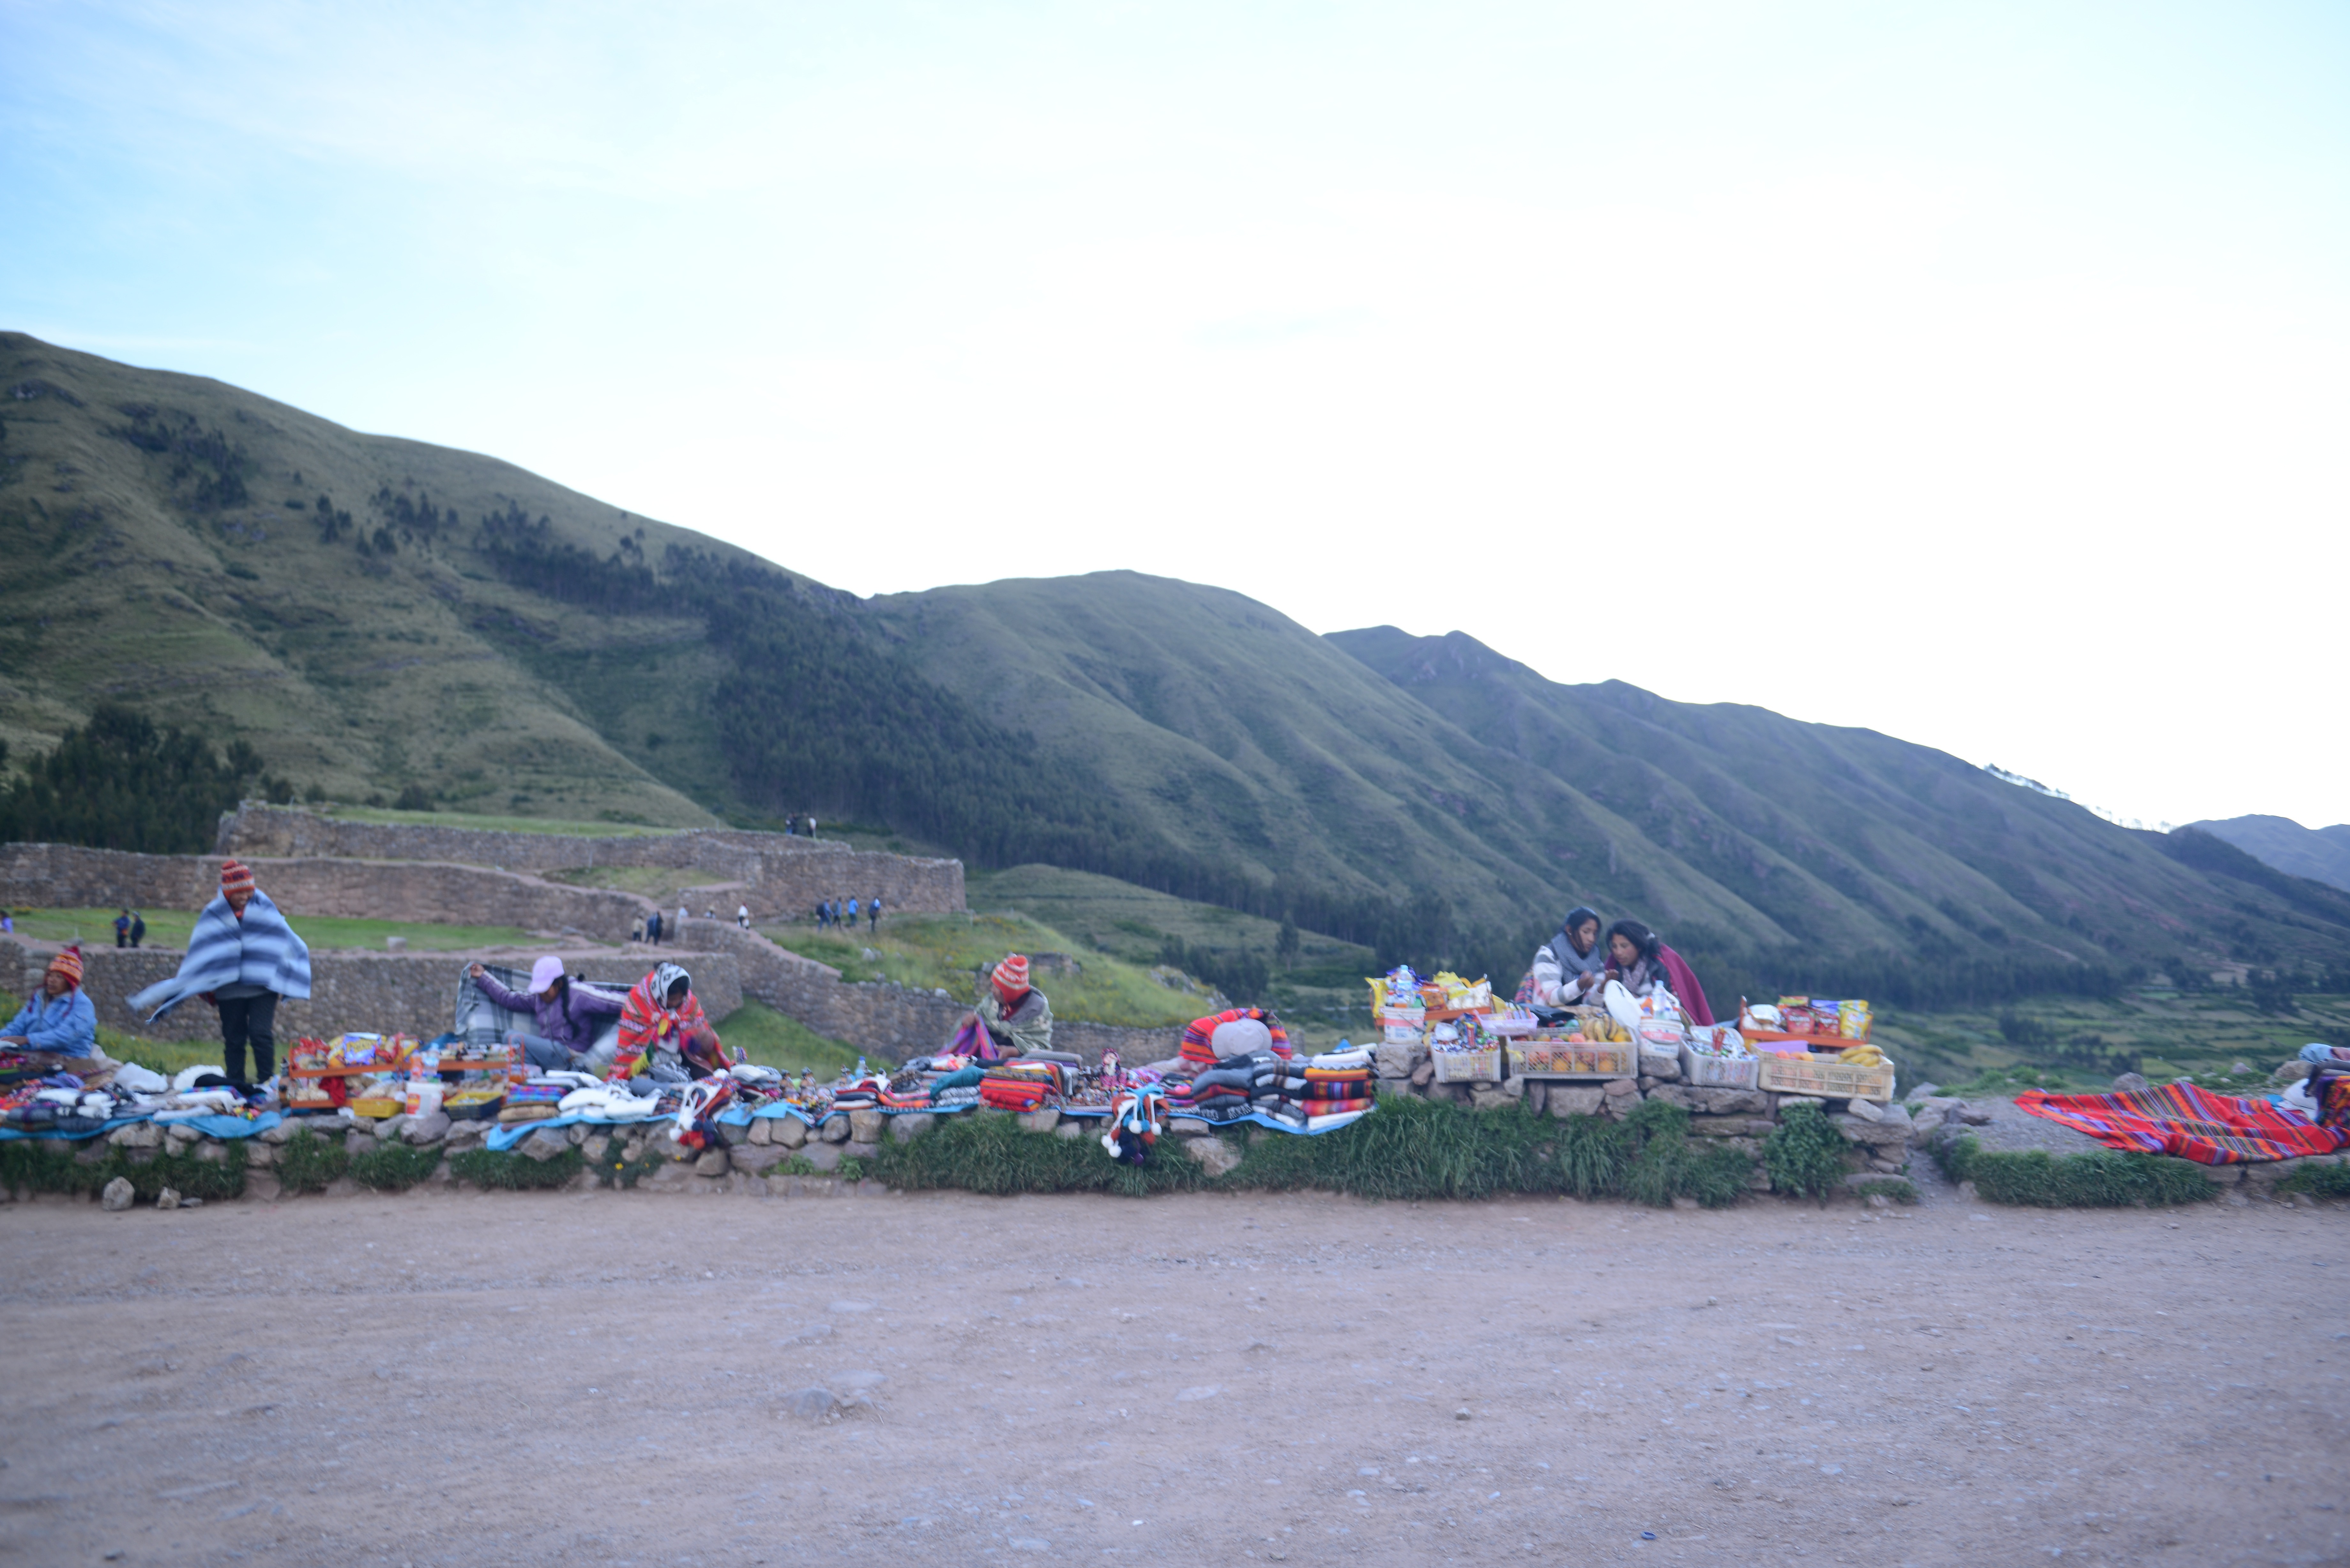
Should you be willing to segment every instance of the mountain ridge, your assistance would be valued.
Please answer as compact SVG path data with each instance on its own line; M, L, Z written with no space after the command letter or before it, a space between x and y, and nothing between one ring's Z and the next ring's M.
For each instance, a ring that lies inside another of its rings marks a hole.
M0 333L0 542L47 569L0 586L0 736L36 750L109 694L172 721L247 740L303 790L354 801L412 787L463 809L689 826L800 813L879 824L981 867L1055 865L1299 925L1396 959L1484 966L1506 982L1572 902L1642 915L1732 983L1947 994L2110 986L2131 972L2269 968L2350 971L2350 896L2262 865L2216 837L2139 834L1878 732L1804 724L1754 707L1680 704L1621 682L1560 686L1461 633L1418 639L1389 627L1318 636L1241 593L1131 572L1003 581L858 599L701 535L610 507L494 459L353 431L206 379L140 369Z

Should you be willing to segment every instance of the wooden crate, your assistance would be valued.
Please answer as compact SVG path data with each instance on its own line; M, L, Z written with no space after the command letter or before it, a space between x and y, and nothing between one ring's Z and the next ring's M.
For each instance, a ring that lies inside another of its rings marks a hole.
M1768 1092L1833 1098L1859 1098L1889 1103L1895 1092L1896 1066L1891 1061L1874 1066L1842 1064L1830 1059L1767 1054L1758 1055L1758 1087Z
M1638 1046L1635 1043L1571 1042L1557 1040L1529 1040L1512 1043L1507 1049L1511 1075L1539 1079L1612 1079L1636 1077Z

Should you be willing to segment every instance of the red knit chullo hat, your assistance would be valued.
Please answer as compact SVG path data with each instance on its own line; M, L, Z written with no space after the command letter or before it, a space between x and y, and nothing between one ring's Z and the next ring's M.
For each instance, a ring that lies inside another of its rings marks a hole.
M84 975L84 962L78 944L69 946L54 956L47 966L47 972L62 974L71 985L78 988L82 982Z
M250 891L255 887L254 875L248 867L234 858L224 863L221 874L221 885L224 893L241 889Z
M992 973L993 983L1000 997L1007 1003L1015 1002L1030 990L1028 959L1024 955L1014 953L1003 960Z

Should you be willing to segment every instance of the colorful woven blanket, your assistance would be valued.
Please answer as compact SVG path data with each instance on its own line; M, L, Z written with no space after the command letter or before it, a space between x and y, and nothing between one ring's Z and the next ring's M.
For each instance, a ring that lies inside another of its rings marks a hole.
M2334 1152L2350 1145L2350 1130L2314 1126L2271 1103L2217 1095L2181 1084L2147 1090L2061 1096L2033 1090L2016 1097L2018 1108L2074 1128L2109 1147L2123 1151L2166 1154L2209 1165L2282 1159Z

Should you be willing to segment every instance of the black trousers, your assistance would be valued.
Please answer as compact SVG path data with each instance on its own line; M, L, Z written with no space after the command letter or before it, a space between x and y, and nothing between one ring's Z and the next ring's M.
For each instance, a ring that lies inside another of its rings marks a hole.
M279 995L265 992L255 997L219 1001L218 1007L224 1045L224 1068L227 1077L240 1085L269 1079L275 1073L274 1021ZM255 1075L249 1080L244 1072L245 1047L251 1044Z

